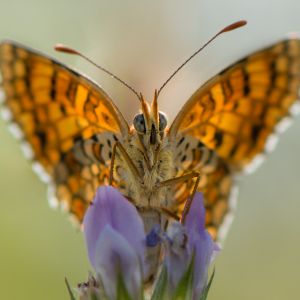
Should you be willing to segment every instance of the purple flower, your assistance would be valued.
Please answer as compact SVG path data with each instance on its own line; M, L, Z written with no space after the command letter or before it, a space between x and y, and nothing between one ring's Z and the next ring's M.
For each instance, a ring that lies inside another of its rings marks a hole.
M177 222L172 223L169 228L167 234L169 240L166 244L166 254L165 261L169 276L169 285L170 291L174 291L178 283L187 269L194 254L194 266L193 289L193 299L199 299L199 298L207 284L208 278L208 269L210 264L219 250L219 248L205 228L205 209L203 205L203 197L201 193L196 193L189 211L186 217L184 226Z
M89 258L91 263L102 282L109 299L116 299L116 289L119 276L123 274L122 278L129 293L133 299L141 299L141 289L143 278L143 268L145 252L145 235L143 222L134 206L115 189L112 187L100 187L98 190L93 202L87 211L83 223L85 236Z

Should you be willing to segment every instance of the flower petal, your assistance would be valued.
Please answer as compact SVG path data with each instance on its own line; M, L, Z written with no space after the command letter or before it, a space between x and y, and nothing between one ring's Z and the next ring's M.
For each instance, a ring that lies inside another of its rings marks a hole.
M88 208L83 222L84 226L84 230L88 252L90 261L93 266L95 266L95 251L98 238L104 227L108 224L126 239L129 243L137 252L142 260L144 256L145 244L145 235L143 222L134 206L114 188L109 186L103 186L98 189L92 205Z
M201 233L193 235L190 242L190 246L194 251L195 259L194 264L195 262L194 269L194 299L198 299L202 293L207 283L208 277L208 269L212 260L212 257L214 253L215 245L209 233L205 229Z
M196 193L193 200L189 211L185 219L185 224L174 223L169 226L167 233L167 237L165 262L168 271L170 291L172 292L186 271L191 260L194 254L194 267L193 290L193 299L199 299L203 291L207 284L209 266L219 249L208 232L205 228L205 209L203 203L203 197L201 193Z
M174 291L183 275L188 267L191 256L186 242L187 240L187 236L185 228L178 222L172 222L169 227L167 233L167 239L164 244L166 252L165 261L166 266L168 271L168 275L169 289L171 293Z
M195 230L197 231L202 230L205 228L205 210L204 205L203 194L199 192L197 192L194 196L191 206L185 220L184 224L187 229L188 232Z
M142 277L141 272L140 261L137 253L133 247L129 243L126 239L109 225L106 225L102 231L96 243L95 256L95 268L96 272L100 277L107 295L111 299L116 299L116 291L119 275L121 275L124 281L127 290L133 299L140 299L141 295Z
M220 248L217 245L213 240L211 236L205 228L205 210L203 202L203 197L202 193L196 193L191 206L189 212L186 217L184 226L185 225L188 235L188 241L189 247L195 256L194 275L194 298L198 299L202 293L205 286L206 286L208 278L208 269L210 264L215 257Z

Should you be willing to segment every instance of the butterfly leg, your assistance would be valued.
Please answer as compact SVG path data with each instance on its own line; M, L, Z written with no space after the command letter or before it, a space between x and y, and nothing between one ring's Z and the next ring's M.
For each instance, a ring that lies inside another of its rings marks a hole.
M183 182L193 178L196 178L196 181L193 188L191 195L187 200L185 204L184 210L183 210L181 219L181 223L184 223L186 216L188 213L192 203L194 196L196 192L201 178L200 173L196 172L193 172L177 177L158 183L157 188L158 189L162 187L163 187L176 184L180 182Z
M120 155L122 156L129 168L133 175L137 178L141 180L142 180L142 177L138 170L134 164L132 160L125 149L120 142L117 141L114 145L113 147L111 161L110 170L109 185L111 185L113 181L113 172L115 163L115 159L117 151L118 150L120 151Z

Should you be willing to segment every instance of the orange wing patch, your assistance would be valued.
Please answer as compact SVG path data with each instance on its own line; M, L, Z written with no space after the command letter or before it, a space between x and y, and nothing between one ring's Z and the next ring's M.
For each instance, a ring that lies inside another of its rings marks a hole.
M3 79L2 85L6 98L3 104L3 114L12 123L12 128L22 140L27 152L31 154L33 160L41 165L34 164L34 168L44 172L43 178L54 184L56 197L73 213L78 220L82 220L87 204L92 200L95 190L99 184L103 184L108 176L109 161L113 144L121 134L127 136L129 128L125 120L106 93L91 81L57 62L34 51L12 42L5 42L0 45L0 67Z
M300 41L293 39L278 43L274 46L258 52L243 59L223 71L197 90L183 107L170 128L169 137L173 141L178 176L193 171L198 171L202 175L198 190L203 192L206 203L207 216L206 225L213 237L222 239L230 221L235 204L235 173L249 166L250 162L256 163L265 151L269 149L274 139L275 134L283 129L277 125L282 125L299 105L298 94L300 83ZM183 202L190 194L193 188L195 180L191 180L181 186L177 186L176 202L180 213L183 206Z
M170 136L182 133L197 138L209 148L213 150L234 168L241 169L251 162L254 157L265 151L268 139L277 129L278 122L291 115L291 109L295 104L299 105L298 94L300 83L300 41L294 39L278 43L274 46L249 56L223 71L194 93L178 115L170 129Z
M176 177L194 171L198 171L201 175L198 187L198 191L204 192L204 203L206 210L206 226L213 238L220 241L224 238L232 219L232 213L235 207L236 193L236 189L235 180L232 172L227 164L221 158L217 156L215 151L211 150L198 140L190 136L183 135L179 135L176 140L175 149L175 163L177 171ZM174 213L181 217L185 202L190 196L195 184L195 179L190 179L184 183L176 184L174 197L175 201L174 208Z

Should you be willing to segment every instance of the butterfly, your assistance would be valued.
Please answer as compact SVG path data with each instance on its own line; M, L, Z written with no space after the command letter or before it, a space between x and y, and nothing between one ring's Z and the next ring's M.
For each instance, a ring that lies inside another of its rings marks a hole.
M87 208L92 201L96 190L100 185L111 184L117 187L137 208L144 219L147 232L156 221L166 225L168 219L179 219L186 208L186 201L195 191L203 191L205 200L207 229L215 239L222 238L231 220L235 202L235 179L238 174L258 163L272 145L276 137L299 107L298 92L300 84L300 39L291 38L249 55L230 66L201 86L187 101L170 126L164 113L158 110L158 98L160 90L155 93L151 105L133 90L140 101L141 110L130 126L109 96L93 81L49 57L13 41L3 41L0 46L0 66L3 92L2 115L10 124L11 129L20 139L24 151L33 162L33 167L49 185L55 198L77 221L81 222Z

